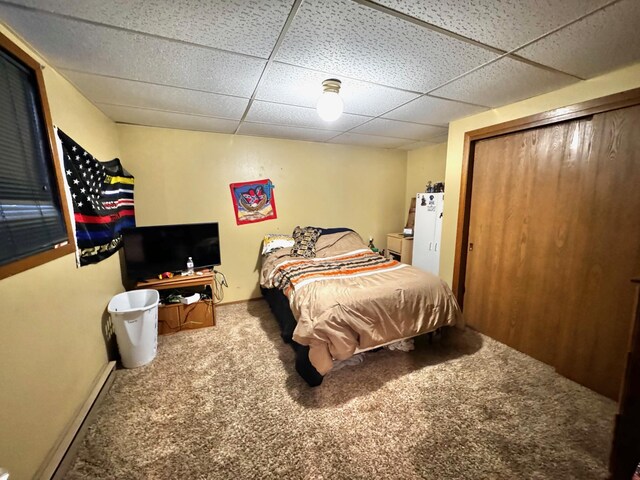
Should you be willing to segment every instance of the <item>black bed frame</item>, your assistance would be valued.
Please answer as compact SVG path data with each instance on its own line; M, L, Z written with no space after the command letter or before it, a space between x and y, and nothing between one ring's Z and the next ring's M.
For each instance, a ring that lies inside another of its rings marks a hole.
M296 356L295 367L299 375L312 387L319 386L323 380L323 376L314 368L309 359L309 347L299 344L293 340L292 336L297 323L290 308L288 299L281 290L274 288L268 289L260 287L262 294L269 304L270 308L277 320L280 327L282 339L293 347Z
M280 327L282 340L291 345L295 352L296 357L295 366L297 373L312 387L318 386L323 382L323 377L315 368L311 363L309 359L309 347L300 344L294 341L292 337L297 324L296 320L290 308L288 299L281 290L274 288L269 289L261 287L261 292L263 296L267 301L271 310L276 318ZM442 331L442 327L425 334L430 344ZM372 350L373 351L381 350L382 346Z

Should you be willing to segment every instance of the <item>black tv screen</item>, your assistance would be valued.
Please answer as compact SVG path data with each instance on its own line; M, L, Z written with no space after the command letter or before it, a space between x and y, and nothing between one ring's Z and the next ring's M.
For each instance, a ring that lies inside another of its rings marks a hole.
M202 223L196 224L167 225L138 227L124 230L123 235L124 254L128 276L132 279L143 279L155 277L164 272L170 272L174 273L186 270L188 258L192 257L195 269L216 266L221 264L218 223Z

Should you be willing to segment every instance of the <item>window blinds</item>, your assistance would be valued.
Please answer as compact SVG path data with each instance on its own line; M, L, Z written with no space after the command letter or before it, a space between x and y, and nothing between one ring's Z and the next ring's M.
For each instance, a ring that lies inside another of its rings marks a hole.
M0 266L51 248L68 239L58 197L58 191L55 181L54 167L44 122L34 73L0 49Z

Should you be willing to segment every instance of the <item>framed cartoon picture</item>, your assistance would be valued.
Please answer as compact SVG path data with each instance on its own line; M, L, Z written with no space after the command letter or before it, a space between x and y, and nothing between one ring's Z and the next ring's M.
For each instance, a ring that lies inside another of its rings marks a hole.
M230 187L237 225L248 224L277 218L275 199L273 194L274 184L268 179L254 181L230 184Z

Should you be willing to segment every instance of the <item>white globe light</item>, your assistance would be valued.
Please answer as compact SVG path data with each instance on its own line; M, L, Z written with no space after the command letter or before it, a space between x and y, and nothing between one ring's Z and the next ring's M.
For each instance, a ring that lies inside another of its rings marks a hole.
M317 103L317 111L321 119L328 122L336 120L342 114L344 105L339 93L341 81L334 79L324 80L323 84L324 90Z
M324 92L319 99L317 105L317 111L320 117L325 121L333 121L339 118L343 111L343 102L338 93L336 92Z

